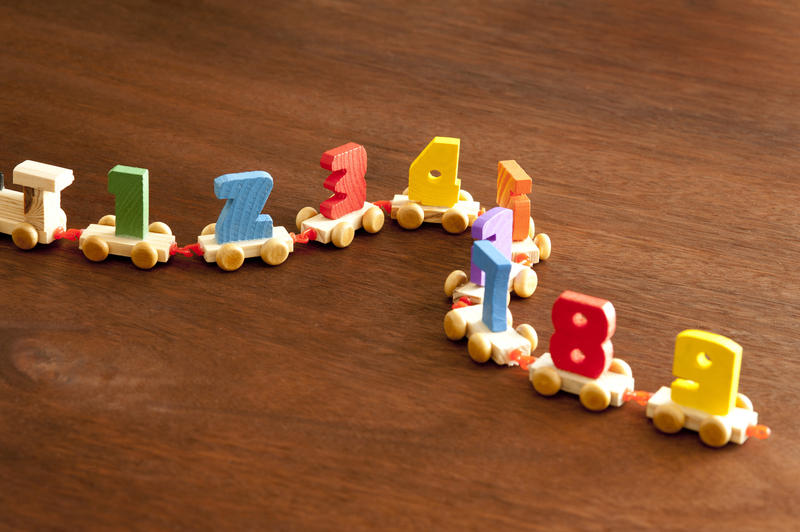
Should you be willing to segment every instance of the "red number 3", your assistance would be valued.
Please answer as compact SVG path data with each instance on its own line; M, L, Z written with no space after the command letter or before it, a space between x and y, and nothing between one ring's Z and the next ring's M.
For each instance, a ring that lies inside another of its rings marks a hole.
M550 351L553 362L559 369L579 374L589 378L597 378L610 367L613 356L613 347L610 338L614 334L616 317L614 307L609 301L565 290L554 303L552 311L552 320L555 331L550 340Z
M320 213L330 219L336 219L363 207L366 197L366 187L365 176L367 168L367 156L365 148L361 145L352 142L324 152L320 161L322 168L332 171L324 183L324 187L334 192L334 195L320 204Z

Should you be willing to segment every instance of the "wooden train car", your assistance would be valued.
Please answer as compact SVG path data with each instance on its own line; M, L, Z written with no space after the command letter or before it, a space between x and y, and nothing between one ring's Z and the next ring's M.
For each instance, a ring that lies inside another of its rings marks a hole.
M27 160L15 166L13 173L13 183L23 187L22 192L6 189L0 176L0 232L10 234L15 245L22 249L32 249L37 243L48 244L55 239L54 234L57 228L66 228L67 220L66 214L60 206L60 192L73 183L74 178L72 170L33 161Z

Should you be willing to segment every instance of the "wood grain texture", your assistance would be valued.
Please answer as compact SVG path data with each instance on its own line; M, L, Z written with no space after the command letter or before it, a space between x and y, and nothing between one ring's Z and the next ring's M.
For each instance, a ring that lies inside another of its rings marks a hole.
M181 245L189 243L220 210L210 184L217 175L253 169L268 171L276 181L268 208L277 225L289 225L300 207L320 202L319 153L354 138L369 151L369 201L388 199L406 186L409 165L429 139L441 134L461 138L459 178L480 204L491 208L498 160L514 159L534 177L532 200L537 229L553 237L553 256L535 267L541 283L532 298L510 302L516 322L533 324L544 347L552 333L550 307L567 288L612 301L618 314L614 353L631 364L638 389L654 391L670 383L675 335L686 328L710 329L744 346L740 391L748 395L773 437L716 450L704 447L693 432L662 436L635 403L597 414L586 412L573 395L537 396L524 371L470 362L465 343L448 342L441 327L449 302L440 288L448 272L469 262L470 234L452 235L431 224L409 233L390 220L379 234L360 233L348 249L298 244L290 260L277 268L245 267L230 275L198 258L176 257L152 271L140 271L123 257L90 264L71 241L20 252L7 236L0 238L0 480L0 522L5 529L505 529L792 529L799 521L800 427L797 420L800 190L800 12L789 2L548 2L532 1L435 3L323 1L273 2L260 6L234 1L58 3L38 0L0 4L0 169L6 173L26 158L74 169L75 181L61 196L72 227L85 227L114 209L105 174L118 162L135 161L151 171L150 217L169 223Z

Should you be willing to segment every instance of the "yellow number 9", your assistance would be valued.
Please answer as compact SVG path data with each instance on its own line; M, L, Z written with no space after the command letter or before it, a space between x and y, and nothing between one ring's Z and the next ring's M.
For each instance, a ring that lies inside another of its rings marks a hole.
M673 401L682 405L700 410L713 415L727 415L735 405L740 375L742 347L731 339L713 333L697 330L686 330L677 335L674 357L673 373L676 378L671 385L671 396Z

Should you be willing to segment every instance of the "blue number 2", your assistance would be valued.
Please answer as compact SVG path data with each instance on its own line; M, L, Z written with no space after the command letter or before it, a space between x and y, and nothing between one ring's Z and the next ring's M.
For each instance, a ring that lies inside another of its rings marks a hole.
M472 263L485 272L482 320L489 329L495 333L507 330L506 307L508 289L508 281L512 265L510 260L503 256L501 252L496 249L491 241L487 240L474 241L472 252Z
M273 187L273 180L269 173L262 171L252 171L219 176L214 181L214 191L217 198L227 200L218 218L215 231L217 243L223 244L227 242L271 238L273 230L273 221L270 215L260 214Z

